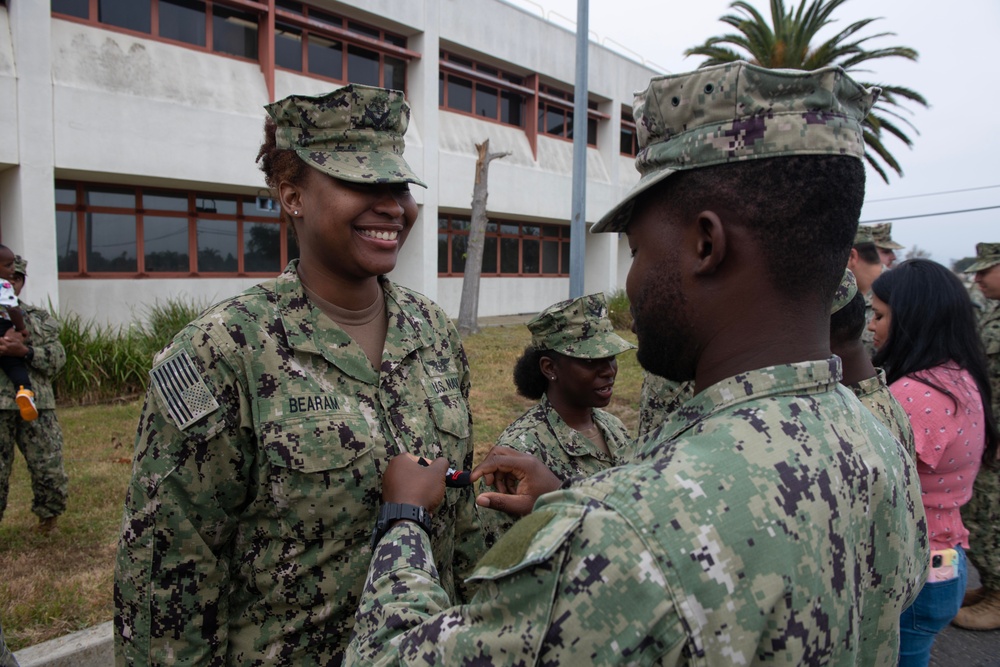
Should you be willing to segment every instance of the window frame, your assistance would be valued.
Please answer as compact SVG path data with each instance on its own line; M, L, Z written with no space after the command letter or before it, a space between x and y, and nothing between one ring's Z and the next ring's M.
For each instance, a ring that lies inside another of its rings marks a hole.
M213 192L205 190L185 190L155 186L89 182L66 179L55 179L56 190L73 190L75 203L55 203L56 214L71 213L71 239L75 233L77 269L73 271L59 271L59 279L96 279L261 278L273 277L283 270L291 258L289 250L295 244L290 223L282 215L259 215L253 208L260 195ZM135 227L135 271L93 271L87 266L90 262L87 234L87 217L93 213L131 216ZM151 271L146 268L145 218L174 218L186 221L188 270L175 271ZM198 220L235 222L237 271L202 271L198 265ZM278 228L279 254L275 270L246 271L246 235L251 225L260 223L274 225ZM135 198L133 208L115 206L86 204L85 193L92 190L131 192ZM143 196L173 194L186 199L187 205L184 211L144 207ZM235 213L220 213L198 206L199 202L218 200L235 200ZM62 261L61 254L56 260Z
M540 84L538 94L538 114L540 119L545 118L551 108L563 114L563 132L558 134L548 131L547 123L538 122L538 134L549 137L553 137L572 142L572 117L575 111L574 93L570 92L545 84ZM598 111L598 102L588 99L587 124L588 139L587 145L594 148L598 148L597 137L599 121L611 119L609 115Z
M526 128L530 99L535 96L534 88L524 85L525 75L519 75L453 52L441 49L439 53L439 109L461 114L511 127ZM472 111L450 106L448 84L451 77L471 83ZM476 92L479 86L486 86L497 89L496 117L477 114L475 110ZM517 95L521 102L519 123L503 121L502 104L504 92ZM455 60L469 62L468 66Z
M160 0L131 0L150 3L151 23L149 33L98 21L98 0L90 0L86 18L51 10L52 16L62 19L225 57L258 64L271 78L275 69L301 74L313 78L345 84L349 81L349 52L352 45L378 53L378 77L381 85L386 85L386 57L394 57L402 62L402 88L405 94L409 62L420 58L421 54L405 47L407 37L304 2L302 14L277 6L272 13L267 3L256 0L205 0L205 45L161 36L159 13ZM276 32L270 29L276 22L290 25L310 34L339 42L342 50L342 78L338 79L308 71L307 39L300 40L303 51L303 70L274 65ZM252 57L217 50L214 35L214 20L216 7L229 11L244 12L254 17L256 24L256 54ZM339 26L311 17L313 13L341 21ZM379 38L371 36L371 32L378 32Z
M290 9L276 6L274 13L275 23L282 23L301 30L300 39L302 66L301 71L274 63L277 70L299 73L314 78L346 84L349 80L349 55L351 46L360 47L378 53L379 82L382 87L393 87L386 80L386 56L400 59L406 66L411 61L419 58L420 54L401 45L406 43L405 36L302 2L303 13L299 14ZM342 78L337 78L308 71L309 39L312 35L340 43ZM340 21L339 26L325 20L313 18L313 12ZM402 91L406 91L408 66L404 68ZM365 28L379 34L378 38L356 30Z
M512 278L565 278L569 276L569 260L570 230L569 223L537 222L517 221L491 217L487 223L486 240L495 239L495 250L496 272L481 271L481 277ZM455 214L441 212L438 217L438 277L464 277L464 270L455 272L453 262L455 236L468 238L471 224L471 215ZM503 272L503 239L516 239L518 243L518 273ZM524 241L538 241L538 272L528 272L524 271L525 252ZM544 268L544 242L557 242L558 270L554 273L545 273ZM447 271L440 271L440 242L446 241ZM527 227L537 227L539 231L538 235L524 233ZM517 225L518 233L511 233L503 228ZM559 230L557 235L552 235L546 232L555 229ZM455 222L465 223L467 228L461 229ZM484 264L486 259L484 247Z
M636 157L638 153L638 146L637 127L631 112L622 108L621 125L619 136L619 151L622 156L632 157ZM623 150L623 140L625 132L630 132L631 136L631 150L627 151Z

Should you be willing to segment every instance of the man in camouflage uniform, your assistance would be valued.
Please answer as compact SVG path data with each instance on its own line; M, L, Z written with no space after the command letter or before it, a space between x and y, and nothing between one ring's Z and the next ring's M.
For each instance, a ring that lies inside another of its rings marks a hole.
M472 603L454 608L438 579L432 545L415 521L397 520L377 543L348 656L348 664L775 664L894 665L898 649L899 613L914 599L926 575L929 556L917 472L900 444L840 382L840 362L829 354L829 315L833 293L842 276L863 198L862 119L876 97L835 67L798 73L734 63L654 79L635 101L641 181L593 230L626 232L634 255L627 283L644 368L675 381L694 380L697 394L640 444L636 461L549 493L481 560L471 578L482 585ZM494 451L472 476L519 482L513 495L483 494L479 504L524 512L524 499L551 483L531 456ZM442 493L439 461L428 471L405 457L395 458L383 478L383 502L434 506Z
M337 665L346 647L371 552L367 538L379 506L381 474L391 457L404 452L446 458L457 467L472 467L470 371L459 335L444 312L430 300L379 275L364 275L366 286L373 280L387 321L379 362L372 362L364 346L331 318L338 316L303 279L308 271L336 271L329 265L332 248L306 251L279 275L205 311L157 355L139 426L116 563L115 606L116 663L120 665ZM319 97L294 96L269 105L277 150L293 149L308 166L305 183L380 208L362 210L354 220L341 219L282 181L282 210L293 218L300 241L340 226L356 236L371 223L403 225L400 242L417 215L406 183L422 184L402 158L409 108L400 92L352 85ZM441 557L441 583L447 594L463 600L467 589L460 576L485 550L471 487L452 489L433 519L431 542ZM387 264L385 240L348 240ZM364 256L351 255L359 272L371 265ZM412 204L413 218L403 221L394 217ZM296 197L308 211L287 206Z
M871 286L881 273L883 268L870 228L866 226L859 226L849 258L847 266L855 276L859 292L863 295L865 302L865 320L866 324L870 321L873 315ZM866 327L861 336L863 344L872 358L876 352L873 340L874 333L870 331Z
M16 445L24 457L31 481L33 495L32 512L39 517L38 531L48 533L55 529L58 516L65 512L68 492L68 479L63 464L63 437L56 415L52 378L66 363L66 352L59 339L60 325L47 310L21 302L25 323L30 336L27 340L0 339L0 354L22 357L26 360L35 395L34 400L39 416L34 421L24 421L14 398L16 391L5 374L0 373L0 520L5 511L9 488L9 479ZM20 293L26 279L27 262L18 255L14 263L15 275L13 283L16 294Z
M637 441L641 440L657 427L668 419L672 413L694 395L693 381L675 382L644 370L643 375L643 382L641 387Z
M837 290L831 311L830 332L831 351L841 358L843 370L842 384L848 387L859 399L904 446L914 463L917 459L913 430L906 412L889 390L884 370L875 368L862 343L860 335L866 328L864 299L858 290L856 281L850 269L846 269L840 285Z
M882 263L886 269L892 268L898 259L894 251L906 248L895 241L891 237L892 222L870 225L873 240Z
M972 630L1000 630L1000 463L994 461L992 466L983 466L976 477L970 502L963 509L961 518L970 532L968 556L980 575L981 588L969 591L963 607L952 622L956 626ZM992 395L991 407L996 420L1000 424L1000 243L978 243L976 262L966 268L966 273L975 273L975 282L991 305L979 316L980 333L988 360Z
M568 395L556 385L571 379L560 377L550 357L542 357L549 362L539 361L539 367L546 363L548 387L540 402L508 426L498 438L496 445L535 455L559 478L585 477L626 461L632 456L634 443L622 421L610 413L589 405L570 405L569 410L589 412L592 420L587 429L573 429L561 416L547 395L554 390L560 397ZM608 317L607 303L603 294L594 294L554 304L530 320L526 325L532 334L532 349L605 364L621 353L634 348L632 344L616 334ZM514 519L500 512L485 512L482 517L488 540L491 544L513 525ZM597 372L598 378L613 384L617 369L612 373L609 364ZM585 397L573 397L583 401L610 401L611 394L604 398L585 391ZM603 439L604 449L598 444Z

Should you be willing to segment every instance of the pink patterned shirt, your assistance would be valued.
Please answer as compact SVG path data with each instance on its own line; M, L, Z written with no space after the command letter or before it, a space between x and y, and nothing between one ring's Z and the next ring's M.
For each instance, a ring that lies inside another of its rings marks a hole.
M903 377L890 385L890 391L903 407L910 420L916 442L917 466L927 520L929 541L932 549L944 549L959 544L968 549L968 531L961 520L960 507L969 501L985 447L985 426L982 401L975 380L967 371L950 362L918 374ZM951 397L916 378L921 377L950 392Z

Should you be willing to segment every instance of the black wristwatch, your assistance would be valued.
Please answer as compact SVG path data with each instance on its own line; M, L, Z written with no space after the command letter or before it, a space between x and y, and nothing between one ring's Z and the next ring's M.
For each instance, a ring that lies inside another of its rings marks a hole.
M27 352L24 357L24 360L29 363L33 360L34 356L34 348L31 346L26 346Z
M414 521L426 532L430 535L431 529L430 515L424 507L415 505L399 503L383 503L373 530L370 545L373 550L384 535L396 521L405 519Z

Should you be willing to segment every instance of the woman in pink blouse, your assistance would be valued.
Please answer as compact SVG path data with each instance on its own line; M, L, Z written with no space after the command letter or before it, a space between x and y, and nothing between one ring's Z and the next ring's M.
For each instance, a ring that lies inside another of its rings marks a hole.
M874 362L885 369L890 390L909 416L915 437L917 462L932 558L928 579L915 602L901 615L900 665L926 667L934 637L956 616L966 590L967 568L964 549L968 548L968 532L962 522L960 508L971 499L973 482L983 460L991 460L997 446L997 431L990 408L990 389L986 359L976 330L972 304L960 280L946 268L930 260L914 259L882 274L872 285L873 317L869 324L877 350Z

